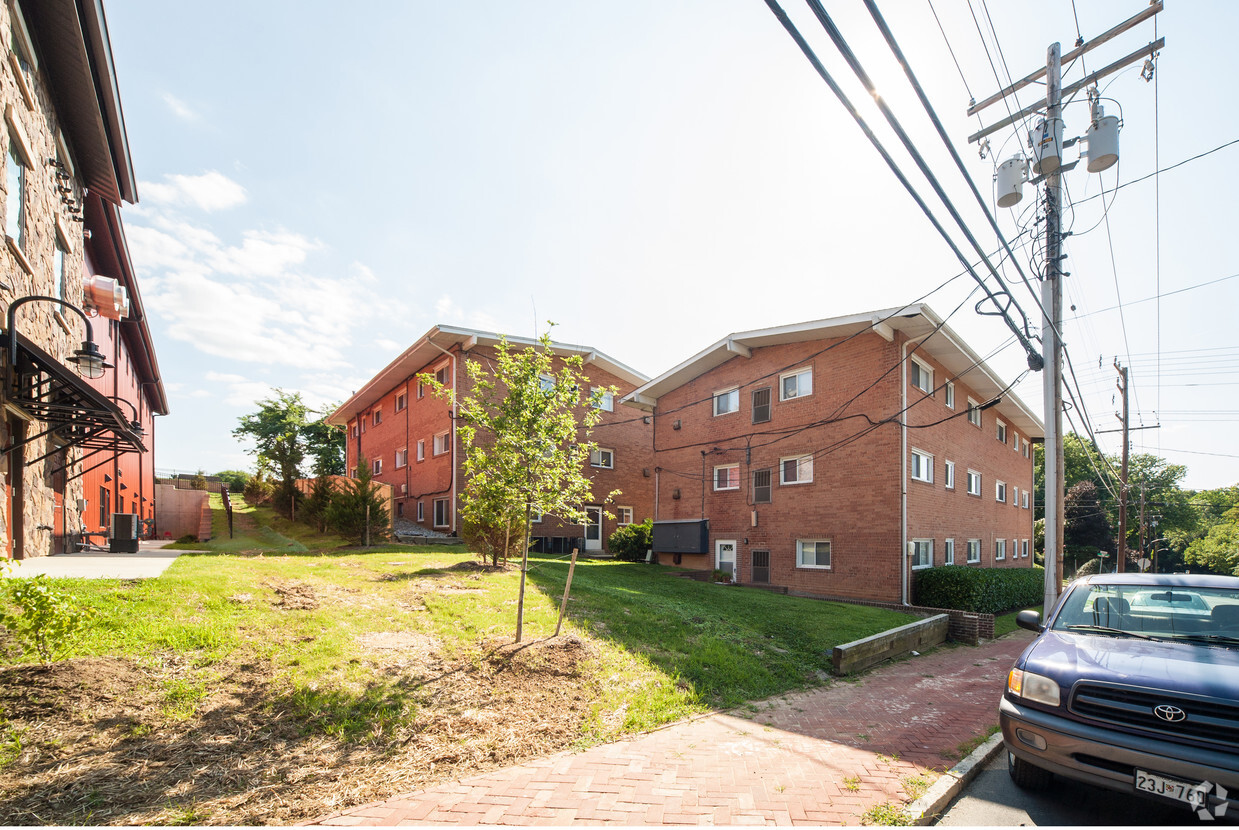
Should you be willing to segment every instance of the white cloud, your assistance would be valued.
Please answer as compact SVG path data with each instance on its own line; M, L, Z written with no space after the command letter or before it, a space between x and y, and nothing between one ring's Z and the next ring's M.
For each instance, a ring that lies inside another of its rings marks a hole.
M199 114L178 97L170 93L165 93L162 97L164 102L172 113L182 120L189 122L194 122L200 119Z
M454 324L486 331L501 331L502 327L496 318L490 314L479 309L466 309L457 304L451 296L446 294L441 296L435 305L435 323L441 323Z
M379 338L372 341L372 345L377 349L383 352L389 352L393 354L393 357L404 349L409 344L402 344L390 339L384 338Z
M209 171L197 176L178 174L165 175L163 183L143 182L138 185L146 201L161 204L195 206L204 211L210 212L235 207L248 201L245 188L217 171Z

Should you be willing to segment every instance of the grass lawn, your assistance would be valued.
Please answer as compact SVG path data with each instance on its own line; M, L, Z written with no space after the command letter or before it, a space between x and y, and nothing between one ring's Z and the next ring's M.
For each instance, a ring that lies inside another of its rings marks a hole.
M1005 614L995 616L995 631L994 636L999 637L1017 630L1016 618L1018 610ZM1033 606L1029 606L1026 610L1034 610L1041 614L1044 621L1044 616L1043 605L1039 605Z
M409 789L664 724L690 715L825 682L832 646L906 623L910 615L679 579L658 566L584 560L577 563L563 636L551 640L569 564L561 558L532 559L522 645L512 644L519 578L516 568L491 569L461 548L389 546L359 552L248 507L232 541L218 532L208 554L182 554L159 580L62 580L58 583L94 613L65 659L46 666L22 661L0 667L0 824L256 824L291 823Z

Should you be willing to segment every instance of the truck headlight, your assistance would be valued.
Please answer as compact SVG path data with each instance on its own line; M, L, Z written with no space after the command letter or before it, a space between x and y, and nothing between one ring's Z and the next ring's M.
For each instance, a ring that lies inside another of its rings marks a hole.
M1017 697L1051 706L1058 706L1060 702L1060 690L1058 684L1051 679L1034 673L1014 668L1009 673L1007 685L1008 692Z

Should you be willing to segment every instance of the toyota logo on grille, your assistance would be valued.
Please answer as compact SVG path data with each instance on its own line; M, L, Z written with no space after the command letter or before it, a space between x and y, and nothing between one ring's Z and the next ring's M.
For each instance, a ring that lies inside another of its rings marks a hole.
M1186 713L1180 707L1164 704L1154 708L1153 712L1158 718L1171 723L1182 721L1186 719Z

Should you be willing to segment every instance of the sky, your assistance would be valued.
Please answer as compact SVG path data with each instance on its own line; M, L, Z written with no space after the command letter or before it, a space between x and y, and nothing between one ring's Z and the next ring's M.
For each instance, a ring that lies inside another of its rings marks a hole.
M552 329L555 340L592 346L653 378L729 333L926 302L1040 413L1043 387L1001 318L976 313L977 286L762 0L628 0L623 3L535 0L493 2L218 0L207 7L163 0L106 0L106 13L141 201L123 208L126 231L172 411L156 425L156 467L161 471L252 469L253 458L230 432L274 388L300 392L316 408L342 401L436 323L526 336ZM1105 111L1122 117L1120 162L1101 174L1067 171L1064 338L1070 362L1069 430L1091 428L1105 453L1121 452L1115 362L1130 368L1132 446L1188 467L1183 486L1200 489L1237 484L1239 397L1239 257L1230 244L1239 211L1234 189L1239 153L1231 33L1239 29L1239 3L1167 0L1165 11L1064 69L1064 86L1163 36L1152 82L1141 77L1141 63L1099 80ZM985 202L992 205L994 165L1027 149L1015 127L994 134L984 158L967 136L1007 115L1008 100L969 118L966 107L1044 65L1050 42L1067 50L1143 10L1144 1L1023 4L953 0L880 0L879 6ZM825 1L826 8L987 253L1000 245L861 3ZM952 222L805 3L781 0L788 14L945 226ZM993 258L1033 336L1042 328L1032 241L1039 232L1036 188L1029 184L1015 209L991 208L1021 267ZM1084 135L1090 113L1083 93L1065 107L1065 137ZM1036 84L1018 96L1020 108L1045 95ZM1083 142L1063 152L1073 162Z

